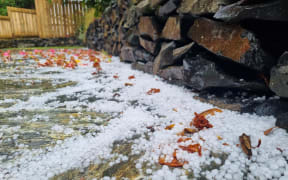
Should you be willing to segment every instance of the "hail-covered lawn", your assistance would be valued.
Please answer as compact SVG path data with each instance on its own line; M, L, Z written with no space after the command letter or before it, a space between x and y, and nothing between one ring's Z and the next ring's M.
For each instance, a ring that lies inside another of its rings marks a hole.
M224 110L207 115L206 118L212 126L202 128L196 127L193 123L194 113L199 113L216 107L198 101L193 98L195 94L185 88L168 84L160 78L131 69L130 65L122 63L117 57L110 57L101 53L83 49L77 50L38 50L30 52L21 51L16 53L3 52L0 62L0 77L2 93L0 100L0 179L49 179L74 169L85 171L92 165L107 165L106 169L127 163L132 164L124 171L128 171L134 168L137 176L151 179L288 179L288 135L286 131L281 129L273 129L268 135L264 135L264 131L275 126L275 117L263 117ZM239 138L244 133L251 137L251 159L243 150ZM126 143L130 143L129 150L125 148L115 154L115 147ZM108 179L118 173L103 173L102 178ZM84 172L83 179L93 179L93 175L87 177ZM15 90L17 82L21 88L11 95ZM261 145L256 148L260 139Z

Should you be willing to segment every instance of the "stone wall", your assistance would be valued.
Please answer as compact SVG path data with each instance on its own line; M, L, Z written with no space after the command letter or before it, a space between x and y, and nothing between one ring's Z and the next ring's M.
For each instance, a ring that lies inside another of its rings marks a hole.
M83 45L82 41L74 37L70 37L72 38L53 38L49 39L35 38L28 38L10 39L0 39L0 49L7 48L19 48L38 47L42 47L61 46L77 46Z
M288 8L286 0L268 0L262 1L250 0L132 0L118 0L104 13L102 18L91 24L87 33L88 47L99 50L104 50L111 54L119 56L123 62L131 63L133 68L162 77L169 82L188 87L203 94L221 92L222 97L227 97L235 92L242 94L242 101L245 94L252 94L251 97L263 95L267 97L280 96L279 107L287 103L288 93L288 51ZM254 103L244 106L240 102L241 110L258 108ZM263 115L275 115L276 111L270 112L258 112ZM274 99L270 106L275 107ZM282 114L288 110L283 110Z

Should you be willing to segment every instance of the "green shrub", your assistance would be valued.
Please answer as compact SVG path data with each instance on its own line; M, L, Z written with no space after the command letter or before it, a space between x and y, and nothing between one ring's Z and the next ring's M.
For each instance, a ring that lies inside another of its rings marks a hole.
M84 2L88 7L95 8L95 17L97 17L101 16L101 15L103 12L110 4L113 0L85 0Z
M35 5L34 4L34 0L0 0L0 14L1 16L5 16L9 15L7 13L7 8L5 7L9 6L14 7L25 8L34 9Z

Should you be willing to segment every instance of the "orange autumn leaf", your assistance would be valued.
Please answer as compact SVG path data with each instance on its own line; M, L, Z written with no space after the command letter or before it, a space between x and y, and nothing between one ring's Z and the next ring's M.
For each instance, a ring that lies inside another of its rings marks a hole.
M160 89L152 88L146 93L149 95L155 94L156 93L160 93Z
M133 86L133 84L131 83L125 83L125 86Z
M198 130L201 130L205 128L211 128L214 126L212 125L211 125L209 121L206 119L204 115L202 115L195 113L195 116L193 120L190 124L190 125L194 125Z
M165 130L170 130L174 128L175 124L171 124L171 125L165 127Z
M264 131L264 135L266 136L270 134L271 133L273 129L278 128L277 126L270 128Z
M178 143L185 142L193 139L189 138L182 138L182 137L178 139L177 142Z
M178 133L176 134L179 136L184 136L185 135L185 131L184 130Z
M177 112L179 111L175 108L171 109L175 112Z
M221 145L228 146L230 145L228 143L224 143Z
M223 140L224 139L220 136L217 136L218 141L219 140Z
M193 120L190 124L191 127L193 125L200 130L204 129L205 127L207 128L211 128L213 127L206 118L206 115L211 114L211 115L215 115L215 112L222 112L222 110L215 108L211 109L210 109L203 112L199 114L198 115L195 111L195 116Z
M197 129L185 128L184 127L184 132L187 133L193 134L194 133L198 132L198 130Z
M184 161L186 162L179 162L176 156L176 150L174 150L173 155L173 160L171 162L167 162L165 161L166 157L166 155L163 157L159 157L159 164L162 165L166 165L170 167L184 167L182 166L188 162Z
M201 151L201 145L199 144L192 144L194 145L190 144L192 145L184 146L179 145L179 146L182 150L187 151L191 153L193 153L197 152L199 156L202 156L202 151L201 153L202 149Z
M219 113L224 112L222 110L215 108L211 109L210 109L203 112L198 115L205 116L209 114L214 115L215 115L215 112L221 112Z
M120 77L118 75L114 75L113 77L114 79L118 79Z
M129 80L134 79L135 79L135 76L133 75L128 77Z

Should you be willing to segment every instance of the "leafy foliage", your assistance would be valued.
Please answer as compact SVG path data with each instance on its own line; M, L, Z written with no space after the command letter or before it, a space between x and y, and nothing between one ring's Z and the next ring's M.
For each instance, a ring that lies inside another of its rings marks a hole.
M96 12L95 10L95 16L98 17L99 17L110 4L113 0L85 0L84 2L88 7L95 8Z
M34 2L34 0L0 0L0 15L3 16L7 16L7 8L5 7L9 6L13 7L26 8L33 9L35 7Z

